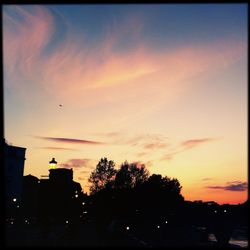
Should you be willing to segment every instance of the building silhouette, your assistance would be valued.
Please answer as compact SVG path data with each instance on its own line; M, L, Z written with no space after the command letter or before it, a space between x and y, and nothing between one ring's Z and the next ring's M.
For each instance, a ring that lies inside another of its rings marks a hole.
M33 219L37 217L38 201L38 195L39 179L36 177L29 174L29 175L23 177L23 188L22 205L21 209L22 211L23 217L26 218L28 217Z
M10 216L15 210L20 208L21 200L22 196L23 182L23 177L25 157L26 148L9 145L4 139L4 170L5 204L6 212L7 216Z
M74 181L73 180L73 170L64 168L56 168L56 162L53 158L50 162L49 167L50 167L48 176L44 176L40 179L30 175L24 177L24 186L25 188L23 198L23 213L26 217L33 218L41 222L52 223L75 221L79 220L83 216L84 212L84 208L83 204L86 196L83 192L80 184Z

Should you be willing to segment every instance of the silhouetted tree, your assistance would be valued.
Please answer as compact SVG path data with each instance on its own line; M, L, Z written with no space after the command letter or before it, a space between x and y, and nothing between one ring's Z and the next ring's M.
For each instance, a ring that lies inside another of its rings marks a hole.
M105 157L99 163L96 168L96 170L92 172L89 181L93 183L91 190L91 197L93 205L91 209L92 213L96 215L95 216L104 220L112 217L128 215L134 209L133 205L133 201L135 197L135 187L139 186L148 179L149 172L144 165L140 165L136 163L132 163L124 162L117 171L113 168L114 164L113 165L111 160L111 167L107 168L108 162Z
M146 213L164 214L168 211L173 210L183 203L184 199L180 192L182 188L178 180L174 178L172 179L168 177L163 177L158 174L152 174L148 179L143 185L138 196L137 202L139 202L141 207L145 210Z
M172 178L172 179L166 176L164 177L158 174L154 174L150 176L146 184L148 186L151 188L161 190L167 191L168 193L179 194L180 194L181 188L182 188L179 182L176 178Z
M131 163L129 164L126 160L121 166L116 175L115 182L115 187L118 188L133 188L139 185L140 185L146 181L147 181L149 174L148 170L146 169L144 165L139 165L136 163Z
M178 180L174 178L165 177L155 174L149 177L149 172L144 165L140 165L136 163L130 163L126 162L122 163L119 169L115 171L112 164L110 168L107 167L108 162L104 157L91 174L90 180L93 184L91 191L92 206L90 210L93 217L94 217L99 221L103 221L103 225L115 218L122 219L137 218L143 221L146 217L150 217L154 220L158 220L160 217L164 217L171 212L177 212L176 208L180 208L183 203L184 199L180 192L181 190L181 186Z
M101 158L101 159L97 165L95 170L91 172L91 174L88 180L92 185L90 188L91 195L92 194L94 194L106 187L107 184L113 180L117 172L114 167L115 167L115 163L111 160L107 160L107 158Z

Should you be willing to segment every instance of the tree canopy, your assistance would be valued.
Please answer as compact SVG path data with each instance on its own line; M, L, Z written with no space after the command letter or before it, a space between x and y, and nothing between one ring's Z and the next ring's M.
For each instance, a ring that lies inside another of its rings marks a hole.
M95 170L91 174L89 180L92 184L91 189L91 195L96 194L93 197L93 204L95 204L95 213L99 214L102 217L108 216L109 218L113 216L133 216L134 211L141 211L141 214L148 216L166 214L180 205L185 200L181 194L181 186L178 180L174 178L164 177L159 174L152 174L151 176L145 166L137 163L129 163L126 161L120 165L119 169L114 169L115 165L113 161L109 161L103 157L97 165Z
M130 164L126 161L125 161L117 172L115 179L115 187L118 188L133 188L147 181L149 175L149 171L146 169L144 165L140 165L136 163L130 163Z
M92 194L94 194L101 190L105 188L105 187L109 182L113 180L116 174L115 163L111 160L106 159L108 158L101 158L101 159L98 163L95 170L91 172L91 174L88 180L92 185L90 188L91 195Z

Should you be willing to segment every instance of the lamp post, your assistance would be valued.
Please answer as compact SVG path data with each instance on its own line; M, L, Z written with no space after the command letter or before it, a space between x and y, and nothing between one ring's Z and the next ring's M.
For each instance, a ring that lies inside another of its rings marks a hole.
M49 165L50 169L55 169L57 164L57 161L56 163L55 158L51 158L53 159L49 162Z

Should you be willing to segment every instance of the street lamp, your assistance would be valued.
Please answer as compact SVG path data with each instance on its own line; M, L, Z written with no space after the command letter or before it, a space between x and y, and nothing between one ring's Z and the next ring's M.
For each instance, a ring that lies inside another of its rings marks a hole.
M56 167L57 161L56 163L55 158L51 158L53 159L49 162L49 166L51 169L55 169Z

